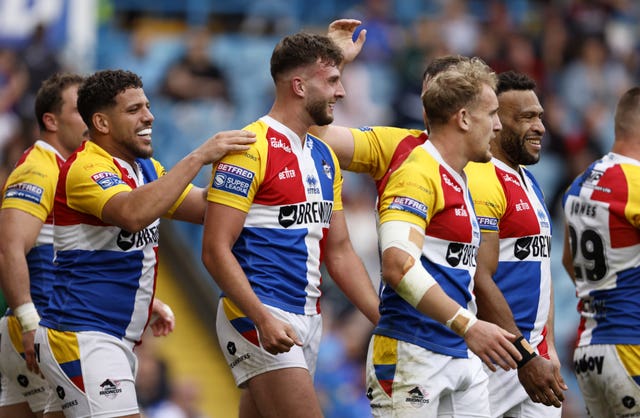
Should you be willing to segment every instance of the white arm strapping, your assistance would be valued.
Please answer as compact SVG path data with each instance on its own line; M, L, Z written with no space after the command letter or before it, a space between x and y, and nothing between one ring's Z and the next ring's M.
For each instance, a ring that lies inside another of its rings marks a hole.
M14 311L14 315L18 320L21 326L23 332L27 332L36 330L38 326L40 319L39 315L33 303L29 302L21 305L17 307Z
M424 240L424 232L422 232L414 225L410 223L401 221L390 221L381 225L379 229L379 234L381 249L383 253L387 248L395 247L409 254L411 267L405 271L403 277L393 290L414 307L417 307L424 295L431 287L437 283L433 277L425 270L420 261L422 250L418 243Z

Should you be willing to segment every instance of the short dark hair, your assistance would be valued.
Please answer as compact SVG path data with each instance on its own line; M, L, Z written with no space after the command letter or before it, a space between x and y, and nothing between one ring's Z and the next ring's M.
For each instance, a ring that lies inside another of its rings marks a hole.
M640 119L640 87L636 86L629 89L620 98L616 107L614 128L616 139L622 136L626 136L634 134L637 130L638 122Z
M460 62L465 60L469 60L469 58L465 56L459 55L446 55L444 56L436 57L428 64L423 74L423 82L427 77L431 78L443 71Z
M63 104L63 92L69 87L75 85L79 86L83 83L84 79L81 75L73 73L56 73L51 76L42 82L40 87L36 95L34 106L34 111L39 128L43 131L47 130L43 120L44 113L53 113L58 114L61 112Z
M535 90L536 86L536 82L532 78L525 74L510 70L498 74L498 82L496 92L497 95L509 91L516 90L520 91Z
M132 72L124 70L103 70L95 73L88 77L78 90L78 110L85 124L91 129L93 125L91 120L94 113L116 105L115 97L126 90L132 88L143 88L143 83L139 76Z
M270 69L273 80L277 81L278 77L292 69L312 64L319 60L324 63L331 65L339 66L342 62L344 58L341 50L331 39L324 35L314 34L300 32L295 34L284 37L276 46L273 51L270 62Z

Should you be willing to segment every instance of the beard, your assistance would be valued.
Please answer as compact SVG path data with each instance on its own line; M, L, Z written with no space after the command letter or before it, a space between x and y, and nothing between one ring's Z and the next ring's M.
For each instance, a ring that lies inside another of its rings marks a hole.
M525 137L518 137L513 134L504 135L507 133L503 130L501 140L501 146L510 162L517 165L532 165L537 163L540 158L539 154L535 155L527 151L526 142Z
M306 109L308 113L312 119L315 125L324 126L332 123L334 119L332 115L327 112L327 103L324 101L314 101L308 105Z

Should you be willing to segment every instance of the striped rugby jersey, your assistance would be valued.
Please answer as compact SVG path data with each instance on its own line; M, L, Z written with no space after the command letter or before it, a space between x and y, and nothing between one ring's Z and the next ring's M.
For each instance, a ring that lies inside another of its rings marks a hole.
M31 299L40 313L48 301L53 279L53 218L51 214L54 200L54 196L60 168L64 161L63 157L52 146L46 142L38 140L35 144L26 150L16 164L15 168L9 176L4 187L3 194L2 209L9 208L17 209L32 215L44 222L34 245L26 256L29 272Z
M511 308L516 324L526 339L536 348L543 340L543 331L549 315L552 280L551 275L551 222L541 189L532 174L524 167L514 170L498 159L494 158L488 163L478 163L470 162L465 168L481 232L498 233L500 250L497 269L493 278ZM539 347L542 355L546 354L546 344Z
M614 153L609 153L589 166L584 173L576 178L563 196L563 207L568 228L576 281L576 292L579 299L578 307L581 317L579 324L577 346L593 344L640 344L640 229L640 161Z
M297 314L311 315L320 313L321 278L320 267L323 257L324 240L329 231L333 211L342 210L341 192L342 176L335 154L327 145L308 133L303 143L294 132L269 116L265 116L243 129L255 132L258 139L247 152L228 155L214 166L211 186L208 193L208 200L247 212L245 224L232 250L259 299L265 304Z
M475 299L472 293L477 251L480 240L480 231L465 179L447 165L431 142L427 141L411 151L404 162L391 174L385 184L379 184L383 191L378 201L380 224L390 221L403 221L412 223L425 230L426 237L422 250L421 263L448 295L464 307L475 313L476 309ZM402 298L389 286L384 286L381 292L381 318L373 333L411 343L441 354L459 358L468 358L468 350L464 340L442 324L422 314Z
M116 226L106 224L101 218L103 208L109 199L120 192L126 192L155 180L166 172L160 163L153 159L136 159L134 168L123 160L113 157L93 142L86 140L61 168L53 209L54 221L55 280L49 306L42 313L41 325L61 331L99 331L134 343L139 341L148 322L155 288L159 234L159 219L153 222L141 231L133 234ZM188 186L166 216L170 216L181 203L192 186Z

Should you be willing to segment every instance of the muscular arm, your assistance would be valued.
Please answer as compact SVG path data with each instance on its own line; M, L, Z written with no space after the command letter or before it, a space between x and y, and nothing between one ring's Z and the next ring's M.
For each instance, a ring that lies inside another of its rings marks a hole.
M31 302L29 272L26 258L26 254L32 249L43 225L42 221L36 217L23 211L12 208L5 208L0 211L0 283L8 304L13 309L25 303Z
M338 158L341 169L347 169L353 160L354 150L355 149L354 138L350 130L350 128L336 125L326 125L324 126L312 126L309 131L314 135L320 138L330 146Z
M481 241L477 257L477 267L474 279L474 291L476 295L476 301L478 309L478 317L489 322L495 323L518 337L522 335L516 324L511 310L504 296L495 283L493 278L498 266L500 246L498 233L483 232Z
M193 187L189 192L181 204L173 214L172 218L178 220L189 222L197 224L202 224L204 221L204 216L207 205L206 194L207 196L207 189L197 187Z
M105 204L102 214L102 220L107 223L118 226L130 232L137 232L144 228L167 212L205 164L217 161L229 152L240 151L249 149L248 143L255 142L255 133L237 130L217 133L203 144L180 161L166 174L157 180L136 188L129 192L120 193L114 196ZM182 203L177 212L178 216L184 216L188 220L196 220L204 218L205 205L193 195Z
M32 303L30 288L30 279L26 255L34 246L43 224L39 218L17 209L11 208L0 209L0 283L9 307L13 310L22 305ZM23 332L23 347L28 369L35 373L40 373L35 357L34 340L35 329ZM37 317L34 313L35 321Z
M521 359L520 355L511 341L516 337L494 324L483 321L477 321L461 332L455 324L460 317L458 313L461 307L457 302L447 295L437 282L433 279L420 263L420 254L424 239L424 233L414 226L409 230L406 226L411 224L394 220L393 224L380 228L381 245L383 249L382 260L382 269L383 279L401 296L411 303L417 310L439 322L447 325L463 337L471 350L478 355L491 370L495 370L494 361L506 370L516 367L516 361ZM432 283L428 290L424 291L420 284L426 281ZM404 229L407 235L406 239L401 237L405 232L398 233L398 229ZM465 317L465 323L472 323ZM391 239L386 235L395 235ZM417 300L413 304L409 299Z
M265 350L273 354L289 351L294 344L303 345L289 324L276 319L262 303L253 290L243 270L232 252L232 248L242 229L246 217L246 213L230 207L215 203L208 203L204 224L202 258L204 265L222 290L256 326L262 346Z
M329 273L337 285L349 299L373 324L377 324L379 317L379 299L366 270L361 260L352 247L343 211L335 211L332 216L330 231L328 235L325 249L326 253L325 264Z
M475 278L475 291L479 318L495 323L509 331L518 337L522 335L516 324L511 310L504 296L495 283L493 277L497 269L499 260L499 237L497 233L483 232L477 259L477 268ZM533 401L560 407L560 402L564 399L561 388L564 384L558 370L556 374L555 366L552 362L540 356L536 356L518 369L518 376L522 385Z

